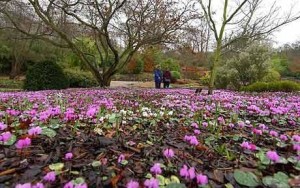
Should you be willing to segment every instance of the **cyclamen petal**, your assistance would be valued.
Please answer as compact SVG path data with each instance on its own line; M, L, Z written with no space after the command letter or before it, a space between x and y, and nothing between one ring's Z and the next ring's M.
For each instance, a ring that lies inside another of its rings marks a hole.
M22 139L18 140L16 144L15 145L17 149L22 149L27 147L31 145L31 139L27 137L24 139Z
M37 126L38 127L34 127L28 130L28 134L32 136L33 135L37 135L42 133L42 131L41 127Z
M122 153L118 158L118 163L121 163L124 159L125 161L125 157Z
M2 131L7 128L7 125L1 122L0 123L0 131Z
M0 135L0 142L6 142L11 138L12 134L8 131L3 133Z
M280 160L280 156L278 155L276 151L268 151L266 154L267 158L274 162L278 162Z
M31 183L27 183L23 184L17 184L15 188L32 188L31 185Z
M83 184L76 184L74 188L87 188L88 187L86 183L81 183Z
M194 122L190 125L193 126L191 127L198 128L198 124Z
M293 135L292 138L292 140L296 142L300 142L300 136L298 135Z
M68 160L72 159L73 158L73 154L70 152L65 154L65 159Z
M289 138L285 135L280 135L280 139L283 141L287 141L288 139Z
M44 188L45 187L44 184L39 182L40 183L37 183L30 188Z
M46 181L53 182L54 182L56 178L56 174L53 170L52 172L48 172L44 177L43 179Z
M195 178L196 176L195 169L196 168L192 167L188 170L189 175L189 179L191 179L191 180Z
M144 183L145 187L150 188L159 188L159 181L157 179L153 178L149 179L147 179Z
M271 130L269 134L274 137L278 137L278 133L277 132L272 130L272 132Z
M71 180L70 182L66 183L63 188L74 188L74 185Z
M163 153L166 158L170 158L174 157L174 151L171 149L166 149L166 151L165 149Z
M126 188L139 188L139 183L135 181L131 180L126 184Z
M293 149L297 151L297 152L300 151L300 144L295 144L294 146L293 144Z
M160 165L160 163L156 163L151 167L150 172L151 172L155 174L161 174L162 172Z
M201 174L197 174L196 179L197 179L197 183L201 185L205 185L208 184L208 177L205 175Z
M186 180L189 176L188 167L185 165L180 169L180 176L185 178Z

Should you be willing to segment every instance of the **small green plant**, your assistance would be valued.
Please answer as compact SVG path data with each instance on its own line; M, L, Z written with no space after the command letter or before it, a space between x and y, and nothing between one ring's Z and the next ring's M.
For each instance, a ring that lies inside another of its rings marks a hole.
M171 82L173 83L177 81L177 80L181 78L181 76L180 72L176 71L171 71Z

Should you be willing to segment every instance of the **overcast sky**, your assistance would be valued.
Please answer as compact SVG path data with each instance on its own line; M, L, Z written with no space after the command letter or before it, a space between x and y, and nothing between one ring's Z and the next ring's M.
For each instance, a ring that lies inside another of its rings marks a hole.
M274 34L273 40L277 42L278 44L275 46L279 46L286 43L292 43L298 40L300 40L300 19L281 27L280 30L275 33ZM282 8L282 12L283 11L289 10L290 6L293 6L294 12L299 11L300 13L300 0L277 0L278 6L279 4Z

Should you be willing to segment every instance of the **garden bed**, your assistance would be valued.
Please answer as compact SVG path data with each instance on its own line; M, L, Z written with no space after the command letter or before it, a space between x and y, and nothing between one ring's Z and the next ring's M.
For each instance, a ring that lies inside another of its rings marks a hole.
M196 94L194 90L184 89L117 89L72 89L57 91L23 92L0 93L0 138L6 142L0 142L0 187L30 186L68 187L139 187L157 187L157 183L162 187L262 187L295 187L300 186L299 172L300 168L300 94L272 93L253 94L217 91L211 96Z

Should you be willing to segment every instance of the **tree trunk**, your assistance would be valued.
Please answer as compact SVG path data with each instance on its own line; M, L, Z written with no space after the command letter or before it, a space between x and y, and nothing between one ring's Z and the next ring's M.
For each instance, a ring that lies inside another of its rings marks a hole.
M216 74L217 68L219 61L221 57L221 44L218 44L216 51L215 50L211 66L210 78L209 82L208 93L209 95L213 94L214 85Z
M21 62L19 62L16 58L12 63L11 70L9 78L11 79L15 79L20 73L21 67L22 66Z
M214 84L215 80L216 70L215 62L213 59L211 67L210 76L208 91L208 94L211 95L213 94Z
M102 82L100 84L101 87L110 87L111 79L112 76L104 76Z
M103 73L105 74L96 73L98 74L94 74L96 79L99 84L100 87L110 87L111 80L113 75L111 74Z

